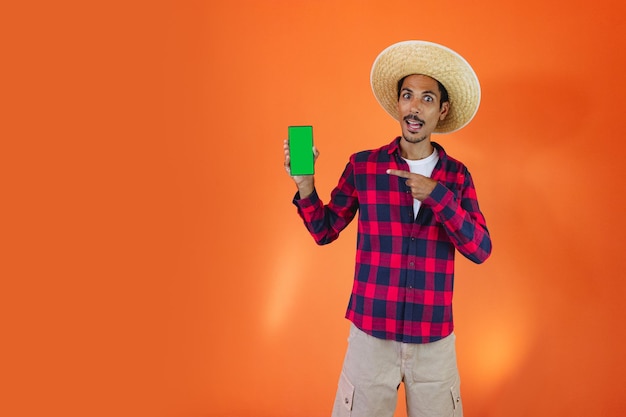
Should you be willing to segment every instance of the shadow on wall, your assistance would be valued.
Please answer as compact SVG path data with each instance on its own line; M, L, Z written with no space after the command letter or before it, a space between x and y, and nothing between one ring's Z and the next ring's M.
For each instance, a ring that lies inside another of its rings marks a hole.
M494 242L494 253L485 266L488 277L472 283L465 282L460 272L456 285L465 291L455 299L457 316L470 340L463 340L464 351L460 354L460 366L465 369L464 390L478 393L483 402L470 405L476 414L486 416L517 415L615 415L626 403L620 391L622 385L617 376L626 370L619 348L626 339L622 324L626 314L620 302L626 289L622 279L625 264L614 239L616 228L624 232L624 196L615 192L617 179L626 177L617 155L622 154L625 146L620 142L610 151L602 139L611 136L611 130L606 121L612 119L600 94L579 88L584 80L537 76L521 76L513 80L483 80L482 114L489 123L482 124L480 116L472 128L480 138L474 141L482 149L466 150L468 154L480 153L481 165L472 170L479 183L479 196ZM460 268L473 268L461 262Z

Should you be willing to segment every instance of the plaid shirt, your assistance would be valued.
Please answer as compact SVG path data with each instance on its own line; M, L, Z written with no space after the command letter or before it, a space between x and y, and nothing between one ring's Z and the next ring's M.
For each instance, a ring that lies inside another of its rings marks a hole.
M293 201L298 208L298 212L315 241L321 245L333 242L359 211L355 274L352 292L346 315L358 328L375 337L410 343L429 343L447 336L453 331L452 301L453 295L455 249L475 263L483 263L491 254L491 241L484 217L480 211L472 179L466 167L458 161L448 156L439 144L431 143L439 152L439 160L430 178L439 182L429 197L423 201L416 219L413 210L413 198L403 178L386 174L387 169L409 170L408 164L401 158L398 137L393 142L376 150L365 151L352 155L336 187L332 192L329 204L324 205L315 191L308 197L300 200L297 193Z

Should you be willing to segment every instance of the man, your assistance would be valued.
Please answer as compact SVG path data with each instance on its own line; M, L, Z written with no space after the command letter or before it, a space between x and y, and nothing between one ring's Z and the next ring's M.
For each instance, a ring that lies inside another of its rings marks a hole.
M377 57L371 72L371 84L375 97L385 110L400 123L402 135L379 149L360 152L352 155L327 205L322 203L315 189L313 176L293 176L298 191L293 201L308 230L318 244L332 243L358 212L358 235L354 284L346 315L351 322L349 341L333 410L333 416L393 416L399 384L404 382L408 416L463 416L453 328L452 305L455 250L478 264L484 262L491 254L491 240L478 204L472 177L463 164L447 155L440 145L431 141L431 134L453 132L467 125L475 115L480 101L480 87L475 72L461 56L446 47L425 41L406 41L390 46ZM285 167L289 173L289 149L285 141ZM313 148L316 159L320 154Z

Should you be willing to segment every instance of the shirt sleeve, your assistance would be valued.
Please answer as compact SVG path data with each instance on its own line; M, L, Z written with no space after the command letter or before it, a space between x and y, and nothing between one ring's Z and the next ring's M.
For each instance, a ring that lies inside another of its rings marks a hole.
M464 170L464 177L461 190L460 197L439 181L431 195L422 202L431 207L437 219L443 226L456 249L465 257L478 264L483 262L491 255L492 245L490 235L487 228L485 219L479 208L476 192L471 176L468 171Z
M316 190L309 196L299 200L299 193L294 196L293 203L298 208L298 212L305 225L317 244L322 245L330 243L338 238L340 233L353 219L358 209L358 199L354 179L354 167L351 160L347 165L342 175L339 180L338 184L332 192L330 202L325 205L319 197Z

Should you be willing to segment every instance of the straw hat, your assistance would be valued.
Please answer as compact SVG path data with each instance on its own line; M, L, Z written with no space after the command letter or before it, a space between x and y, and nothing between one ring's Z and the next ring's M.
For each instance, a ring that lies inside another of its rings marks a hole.
M371 76L371 85L375 96L380 105L395 119L399 121L397 87L398 81L407 75L418 74L427 75L443 84L448 92L450 104L450 109L445 119L440 121L433 133L449 133L460 129L469 123L477 112L481 96L480 84L474 70L464 58L454 51L444 46L435 43L424 41L413 40L396 43L383 50L376 59L372 67Z

